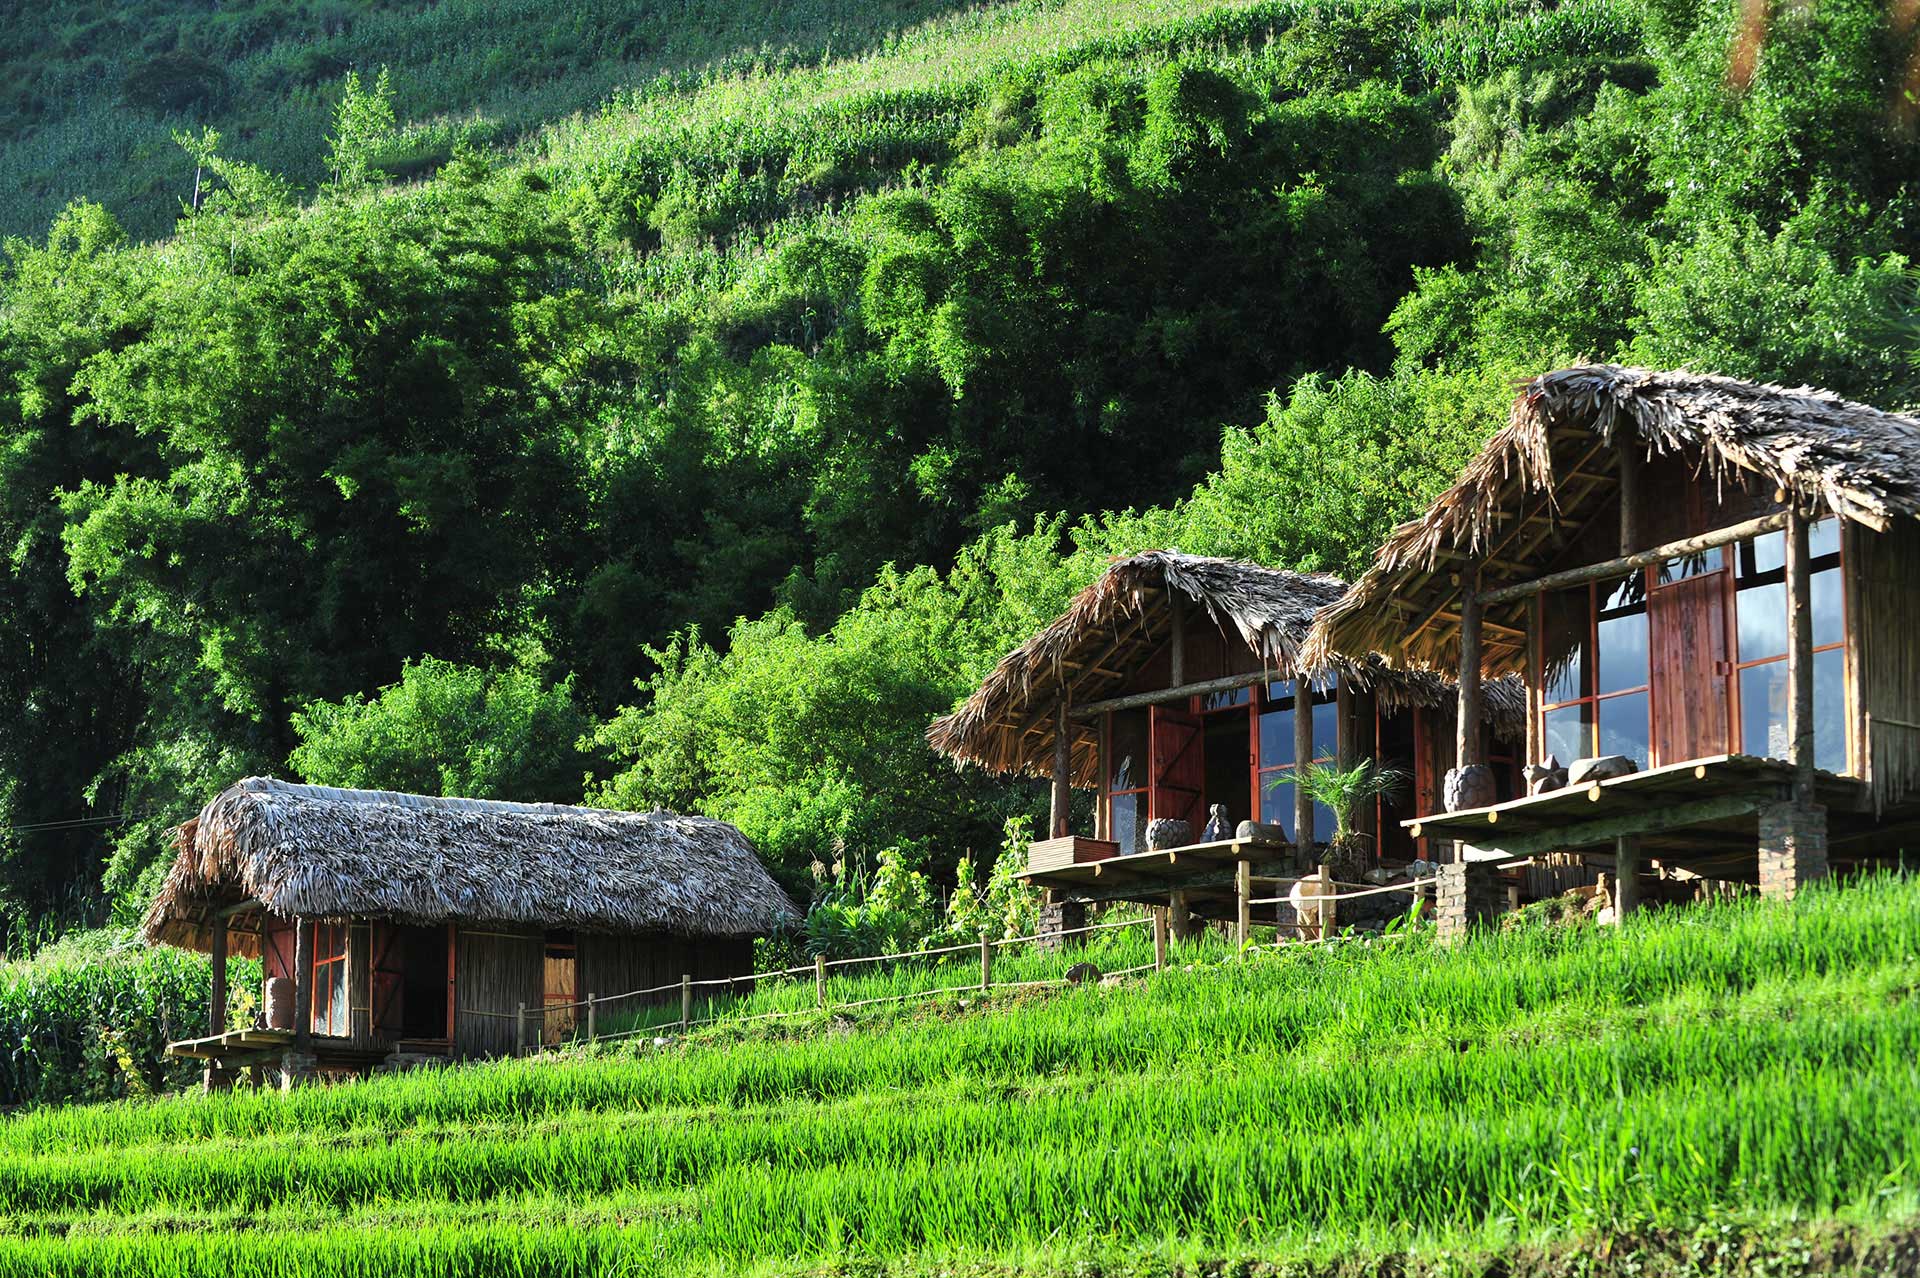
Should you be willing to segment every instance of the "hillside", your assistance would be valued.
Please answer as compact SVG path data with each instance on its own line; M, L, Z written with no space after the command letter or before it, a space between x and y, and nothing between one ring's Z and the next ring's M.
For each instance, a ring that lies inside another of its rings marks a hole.
M417 174L443 163L457 142L496 146L667 73L795 63L857 50L903 26L957 6L937 0L756 5L703 1L666 6L634 0L598 0L559 7L523 0L415 0L205 3L192 0L93 1L48 8L9 0L0 10L9 38L0 66L0 234L38 234L71 199L100 200L136 235L167 233L192 190L193 164L170 139L174 131L212 126L228 138L235 155L314 187L321 179L333 106L344 73L390 67L399 86L398 108L414 127L381 158L395 174Z
M1752 901L1637 917L1625 930L1525 931L1440 951L1421 941L1219 956L1119 987L999 995L983 1007L945 1004L705 1031L688 1044L487 1065L333 1088L43 1109L0 1124L0 1274L277 1270L338 1274L889 1272L1163 1273L1170 1262L1261 1262L1287 1273L1730 1274L1911 1272L1920 1132L1920 882L1886 878L1781 906ZM1133 957L1118 947L1093 952L1109 970Z

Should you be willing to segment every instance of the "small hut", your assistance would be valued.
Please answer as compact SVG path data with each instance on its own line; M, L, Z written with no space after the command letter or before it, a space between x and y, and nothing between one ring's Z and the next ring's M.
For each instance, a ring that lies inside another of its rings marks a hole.
M1049 836L1032 846L1026 878L1062 901L1131 900L1174 907L1176 915L1229 916L1241 862L1263 873L1313 862L1331 834L1332 814L1314 804L1303 787L1280 784L1304 763L1380 759L1412 777L1410 792L1356 814L1358 829L1381 834L1376 857L1385 864L1406 864L1426 854L1395 818L1411 814L1451 767L1457 733L1451 684L1435 674L1391 672L1372 659L1304 663L1300 652L1318 612L1342 598L1348 585L1332 575L1290 572L1233 560L1154 550L1115 561L1058 618L1001 660L971 697L928 729L933 749L958 762L1052 781ZM1494 683L1467 729L1481 755L1512 758L1505 784L1518 793L1518 738L1523 706L1517 683ZM1191 836L1178 845L1149 846L1148 827L1161 820L1184 822ZM1091 791L1090 835L1073 831L1074 791ZM1217 806L1234 834L1223 840L1200 837ZM1239 838L1242 821L1263 828Z
M366 1067L392 1055L466 1057L506 1053L567 1031L586 991L611 996L679 981L751 974L753 939L795 922L796 912L740 831L722 822L696 817L329 788L254 777L230 786L177 831L178 856L144 923L146 939L213 954L212 1037L173 1045L173 1053L214 1061L210 1078L287 1053L288 1071ZM281 1022L223 1034L228 1017L226 955L260 957L268 983L292 994Z
M1683 891L1686 878L1743 879L1782 896L1838 860L1866 860L1894 849L1920 818L1920 639L1912 625L1920 585L1920 422L1809 388L1790 389L1680 371L1584 365L1543 375L1524 387L1505 426L1426 514L1395 530L1355 589L1323 614L1306 646L1309 661L1378 656L1396 668L1456 673L1462 705L1471 704L1484 676L1515 675L1526 681L1526 756L1575 766L1574 785L1543 769L1538 793L1507 801L1484 792L1455 811L1428 807L1409 828L1462 845L1462 864L1572 853L1612 874L1622 912L1647 891Z

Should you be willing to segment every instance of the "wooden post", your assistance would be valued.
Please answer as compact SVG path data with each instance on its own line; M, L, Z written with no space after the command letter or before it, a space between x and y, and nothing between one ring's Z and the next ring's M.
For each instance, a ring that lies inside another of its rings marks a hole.
M681 1015L680 1022L683 1033L690 1028L692 1005L692 979L690 974L683 974L681 980Z
M526 1054L526 1021L527 1005L522 1002L517 1005L515 1017L515 1049L513 1053L517 1056Z
M1337 890L1333 880L1331 866L1322 863L1318 872L1319 887L1320 933L1322 940L1333 935L1337 924L1337 902L1332 898Z
M210 1012L209 1033L217 1035L226 1032L228 993L227 989L229 936L227 917L221 916L215 918L212 942L210 991L209 1008Z
M826 961L823 955L817 955L815 961L816 994L817 1006L823 1009L827 1006L826 983Z
M1050 812L1050 837L1058 838L1070 835L1071 803L1071 733L1066 692L1063 684L1056 712Z
M1357 760L1356 737L1356 700L1352 689L1346 680L1335 675L1336 712L1336 761L1339 768L1343 771L1353 768Z
M597 1039L597 1007L594 994L589 992L586 997L586 1009L587 1037L590 1044Z
M294 921L295 939L294 966L294 1030L296 1051L307 1052L311 1040L313 981L313 925L310 919L297 916Z
M993 947L989 937L983 932L979 942L980 962L980 989L983 994L991 987Z
M1169 652L1170 662L1169 687L1178 688L1185 682L1184 642L1184 612L1179 593L1170 585L1167 589L1170 618Z
M1314 844L1314 805L1306 783L1307 771L1311 768L1314 755L1312 689L1309 678L1297 674L1294 680L1293 723L1295 848L1302 869L1310 861Z
M1477 561L1470 560L1462 567L1460 588L1461 592L1460 657L1458 676L1458 709L1456 727L1456 767L1463 768L1483 762L1480 742L1482 694L1481 678L1482 660L1481 603L1478 595L1479 567Z
M1236 863L1235 878L1237 906L1235 939L1237 946L1244 951L1250 940L1251 906L1251 863L1245 859Z
M1640 546L1641 485L1640 480L1643 459L1634 441L1618 435L1614 443L1617 461L1619 513L1619 555L1624 556L1633 554Z
M1796 505L1790 506L1786 534L1786 586L1789 629L1788 676L1790 688L1788 715L1789 758L1794 768L1793 799L1803 810L1812 807L1814 795L1815 745L1813 713L1813 680L1811 596L1811 575L1808 522Z
M1639 908L1639 874L1641 867L1641 841L1638 835L1623 835L1615 839L1615 870L1612 893L1615 924L1623 923L1626 915Z
M1541 598L1536 595L1527 605L1527 632L1526 636L1527 664L1524 680L1526 694L1525 763L1543 762L1546 753L1541 708L1543 701L1540 675L1543 662L1543 645Z
M1164 970L1167 962L1168 936L1168 911L1166 907L1153 907L1153 929L1154 963L1156 971Z

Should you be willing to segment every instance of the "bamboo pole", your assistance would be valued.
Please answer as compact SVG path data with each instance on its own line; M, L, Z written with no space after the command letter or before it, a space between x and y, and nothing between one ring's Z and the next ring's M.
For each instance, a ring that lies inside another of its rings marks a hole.
M1322 939L1334 935L1337 924L1337 900L1331 866L1323 863L1319 868L1318 873L1320 900L1320 934Z
M681 1013L680 1022L682 1033L689 1028L691 1022L692 1000L692 979L690 974L683 974L681 978Z
M597 1006L594 993L589 992L586 999L587 1037L590 1044L597 1039Z
M992 982L992 969L993 947L987 935L983 932L980 938L979 950L980 962L980 989L983 994L989 990Z
M1153 939L1155 971L1164 970L1166 966L1168 945L1168 909L1164 907L1153 907Z
M1502 604L1537 592L1623 577L1634 570L1779 530L1787 525L1787 512L1777 512L1748 521L1597 563L1550 574L1527 581L1512 583L1478 593L1480 604L1487 606Z
M1456 766L1463 769L1482 762L1480 740L1482 721L1482 602L1478 594L1479 564L1471 560L1461 568L1462 601L1460 627L1460 658L1458 674L1458 712L1456 726Z
M517 1005L515 1017L515 1055L526 1055L526 1019L527 1005L522 1002Z
M826 984L826 961L824 955L817 955L815 959L816 1005L823 1010L827 1005Z

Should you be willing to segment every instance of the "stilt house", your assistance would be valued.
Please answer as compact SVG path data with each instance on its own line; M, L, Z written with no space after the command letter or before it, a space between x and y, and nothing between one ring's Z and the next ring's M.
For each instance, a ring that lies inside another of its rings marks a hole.
M176 1054L253 1065L291 1050L297 1068L362 1068L394 1053L466 1057L508 1053L539 1035L550 1040L568 1031L585 991L611 995L678 982L752 973L752 939L796 922L796 912L738 829L704 818L328 788L249 777L224 791L177 832L177 859L144 924L147 940L209 952L214 956L210 1038L173 1045ZM289 1022L227 1031L226 955L259 956L267 979L291 984Z
M1378 656L1396 668L1455 673L1460 704L1470 712L1484 676L1517 675L1526 682L1526 758L1560 763L1623 755L1632 772L1556 788L1449 812L1428 800L1407 830L1460 845L1463 864L1569 855L1615 874L1620 907L1691 877L1754 882L1784 896L1835 861L1848 864L1897 851L1920 820L1920 630L1920 422L1810 389L1794 390L1693 373L1588 365L1546 374L1524 387L1505 426L1428 513L1396 530L1356 588L1324 613L1306 647L1308 661ZM1462 886L1481 913L1494 899Z
M998 663L978 691L928 730L937 753L999 773L1049 778L1053 784L1049 836L1032 845L1026 879L1062 902L1132 900L1215 918L1232 917L1236 871L1245 862L1261 874L1305 868L1332 833L1332 814L1314 806L1303 787L1279 784L1303 763L1380 759L1412 777L1407 791L1356 814L1356 828L1378 834L1377 858L1403 865L1426 851L1398 819L1427 809L1454 757L1456 730L1451 683L1433 674L1393 674L1369 659L1303 664L1299 655L1318 610L1342 598L1347 585L1335 576L1289 572L1231 560L1154 550L1116 561L1054 621ZM1517 794L1522 701L1515 683L1492 685L1466 730L1478 755L1512 762L1502 782ZM1184 847L1148 849L1147 827L1162 817L1186 822L1192 836ZM1254 837L1201 838L1215 804L1224 808L1230 830L1249 820L1270 827Z

